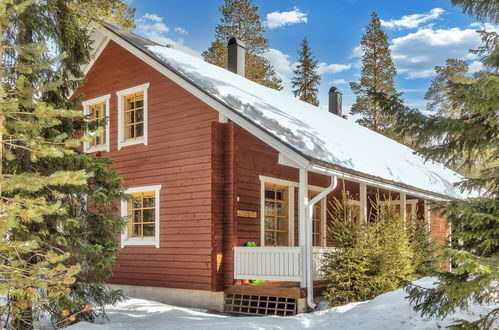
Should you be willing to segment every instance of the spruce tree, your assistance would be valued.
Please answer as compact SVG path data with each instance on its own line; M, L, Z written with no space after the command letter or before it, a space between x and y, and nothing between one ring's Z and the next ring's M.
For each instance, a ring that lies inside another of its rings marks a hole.
M424 288L413 285L408 286L409 299L423 315L444 317L457 309L466 309L471 302L478 304L491 304L491 310L472 322L460 320L453 327L471 329L482 329L493 328L497 323L499 312L497 305L497 293L499 289L499 236L497 230L499 226L499 165L496 158L499 153L499 124L497 114L499 105L499 38L496 32L480 31L485 45L475 52L483 56L482 61L488 70L476 74L471 81L466 83L449 81L446 84L446 96L454 107L461 109L460 114L456 119L445 115L425 116L418 111L406 107L398 97L375 94L385 110L395 115L397 119L396 132L402 136L409 134L417 137L415 145L420 153L428 158L447 163L458 163L473 175L458 185L464 190L472 189L480 194L480 197L452 201L439 205L442 215L446 216L452 231L452 245L445 250L445 255L455 267L454 272L443 272L438 275L439 281L435 288ZM479 19L491 19L498 23L499 8L496 1L481 1L453 0L453 4L461 5L465 11L474 15ZM485 166L476 167L476 159L484 159Z
M363 117L357 120L359 124L377 132L382 133L390 137L395 136L391 133L393 122L391 116L384 112L374 98L370 96L369 92L372 91L389 95L395 95L394 78L396 74L396 70L392 60L391 53L388 42L388 36L381 28L381 24L377 14L373 12L371 16L371 20L370 24L366 26L366 31L361 39L360 46L363 52L360 83L352 82L350 84L353 91L356 96L356 100L351 109L350 114L359 114Z
M311 52L307 38L304 38L301 44L301 47L299 51L298 64L293 72L295 76L292 79L292 86L295 97L299 97L300 100L304 101L316 106L319 106L318 95L318 91L317 87L319 84L321 78L317 71L318 67L316 59Z
M82 24L83 17L72 8L78 1L49 0L24 2L12 0L2 8L3 43L9 64L2 71L8 84L3 95L2 112L16 113L25 117L24 121L6 116L1 128L5 137L3 147L9 141L8 148L3 148L3 178L5 191L2 202L17 203L4 216L10 221L1 224L2 266L7 267L7 273L0 271L0 294L7 293L7 300L4 311L10 316L11 328L30 329L39 314L49 315L55 325L60 327L79 320L92 321L103 309L106 304L117 302L123 295L119 292L110 290L104 285L110 274L119 247L114 235L122 230L125 220L118 216L117 201L128 197L122 193L122 181L117 172L110 170L111 160L80 153L79 148L81 141L74 139L85 125L85 118L79 121L80 112L68 111L77 100L68 101L68 93L82 82L81 66L89 60L91 41L88 36L90 24ZM34 242L32 247L24 249L20 255L16 249L16 242ZM42 142L53 149L38 151L35 147ZM25 280L30 273L33 283ZM46 49L45 44L51 44L51 50ZM81 0L79 6L89 2ZM112 2L102 2L104 7ZM13 253L19 260L11 258Z
M262 85L279 90L282 90L282 81L277 75L272 65L263 55L269 49L267 40L264 35L264 28L259 15L257 12L258 8L255 4L253 0L225 0L224 4L219 8L222 15L221 22L215 27L215 39L208 50L202 53L203 58L208 62L227 69L227 42L231 37L235 37L243 41L246 45L246 66L245 70L247 78Z

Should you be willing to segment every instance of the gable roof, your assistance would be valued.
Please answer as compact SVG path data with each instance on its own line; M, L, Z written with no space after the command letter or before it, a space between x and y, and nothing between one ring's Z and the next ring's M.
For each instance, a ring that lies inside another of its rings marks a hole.
M432 161L427 161L406 146L357 124L339 117L293 97L285 92L274 90L260 85L227 70L208 63L203 60L168 47L164 47L134 34L106 24L104 28L110 31L196 88L240 117L314 164L339 170L403 187L425 192L435 196L443 196L453 198L466 198L466 194L460 192L455 183L462 181L463 177L442 165Z

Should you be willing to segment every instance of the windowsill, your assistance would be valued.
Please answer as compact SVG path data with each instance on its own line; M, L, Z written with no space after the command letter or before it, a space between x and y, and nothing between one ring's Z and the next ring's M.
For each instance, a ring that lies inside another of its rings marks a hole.
M86 148L84 150L85 153L92 153L102 151L109 151L107 145L101 145L103 146L99 146Z
M147 238L129 238L122 240L122 247L129 245L133 246L142 245L150 245L158 247L157 245L158 243L156 239L156 237L149 237Z
M119 144L118 149L120 149L123 147L140 144L142 144L146 145L146 141L144 137L141 138L128 140L122 141Z

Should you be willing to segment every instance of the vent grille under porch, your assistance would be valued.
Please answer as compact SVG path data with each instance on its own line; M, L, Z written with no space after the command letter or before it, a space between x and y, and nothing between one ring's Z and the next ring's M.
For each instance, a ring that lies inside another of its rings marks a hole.
M225 312L248 315L267 315L290 316L297 314L297 300L296 298L253 295L249 295L233 293L225 293Z

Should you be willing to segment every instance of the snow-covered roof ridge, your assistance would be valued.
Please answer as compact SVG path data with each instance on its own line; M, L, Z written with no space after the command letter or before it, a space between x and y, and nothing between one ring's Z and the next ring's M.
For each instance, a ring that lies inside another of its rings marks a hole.
M370 176L433 193L454 198L462 198L467 197L454 185L465 178L440 164L432 161L427 161L408 147L371 130L299 100L284 92L265 87L236 74L174 49L161 46L146 46L147 50L166 65L172 68L193 83L243 116L274 137L310 158Z

